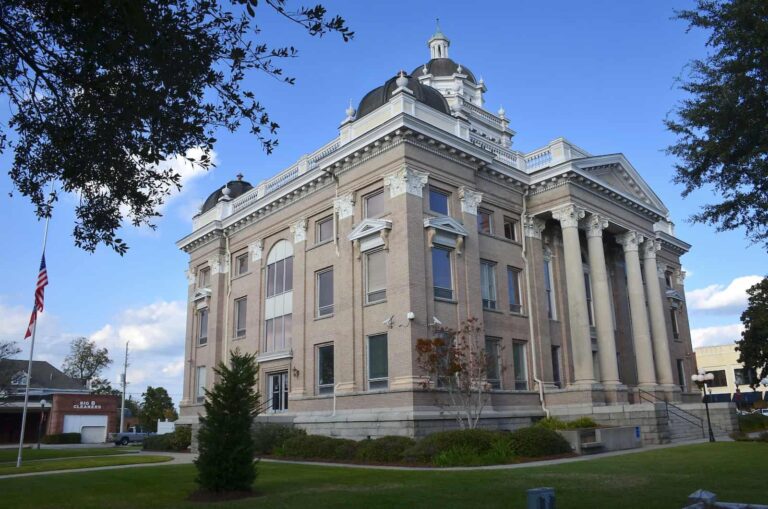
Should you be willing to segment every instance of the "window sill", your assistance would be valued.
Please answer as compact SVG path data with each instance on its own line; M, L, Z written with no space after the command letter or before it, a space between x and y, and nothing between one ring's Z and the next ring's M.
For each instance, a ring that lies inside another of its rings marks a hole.
M385 299L377 301L371 302L369 302L364 304L364 307L369 307L377 305L386 303L388 301Z
M316 316L314 319L314 321L318 321L327 319L332 318L334 317L334 313L329 313L331 314L328 314L320 316Z
M238 274L232 277L231 281L234 281L242 278L246 276L251 275L251 271L250 270L246 272L241 274Z
M458 304L458 301L454 299L450 299L439 297L434 297L434 300L438 302L443 302L453 304Z
M482 308L484 312L489 312L498 314L502 314L504 313L500 310L496 308L490 308L484 307Z
M207 341L206 343L197 343L196 346L198 348L206 347L208 345Z
M332 243L333 242L333 238L326 240L313 244L307 251L310 251L316 248L318 248Z
M509 315L517 317L526 318L528 318L528 314L526 312L522 311L518 312L514 311L509 311Z
M242 340L247 339L247 335L242 335L244 336L239 336L233 337L232 336L231 341L238 341Z

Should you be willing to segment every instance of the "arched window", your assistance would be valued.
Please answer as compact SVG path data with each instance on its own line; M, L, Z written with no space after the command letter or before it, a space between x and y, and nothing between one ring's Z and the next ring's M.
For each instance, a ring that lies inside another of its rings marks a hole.
M266 282L264 352L277 352L291 349L292 334L292 294L293 272L293 246L289 241L281 240L274 245L270 251L267 259Z

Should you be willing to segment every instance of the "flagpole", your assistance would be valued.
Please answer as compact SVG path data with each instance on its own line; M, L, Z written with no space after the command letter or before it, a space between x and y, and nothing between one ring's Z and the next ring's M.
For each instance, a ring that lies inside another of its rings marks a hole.
M21 426L20 437L16 467L20 469L22 461L22 454L27 414L28 406L30 384L32 376L33 357L37 326L37 321L36 319L31 337L30 352L28 364L24 403L22 417L22 422ZM50 220L50 215L46 218L41 260L44 257L47 243L48 229ZM37 303L36 300L34 305L36 310Z

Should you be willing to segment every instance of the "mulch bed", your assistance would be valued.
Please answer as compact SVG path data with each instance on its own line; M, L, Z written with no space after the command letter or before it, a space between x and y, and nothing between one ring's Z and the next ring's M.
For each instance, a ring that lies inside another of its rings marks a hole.
M198 490L189 495L188 500L194 502L206 503L219 502L225 502L257 497L262 495L260 493L253 491L242 491L222 492L218 493L201 490Z

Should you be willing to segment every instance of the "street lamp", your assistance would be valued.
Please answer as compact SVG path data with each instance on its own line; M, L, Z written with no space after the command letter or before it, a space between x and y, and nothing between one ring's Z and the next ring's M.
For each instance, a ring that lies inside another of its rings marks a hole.
M702 390L703 396L703 401L705 405L707 418L707 422L709 434L709 442L715 442L715 440L712 428L708 404L707 386L707 382L710 382L714 380L714 375L711 373L706 373L702 368L698 374L692 375L691 380Z
M44 420L45 414L45 409L47 402L44 398L40 400L41 410L40 417L38 425L37 444L37 449L40 449L40 444L42 432L42 425Z

